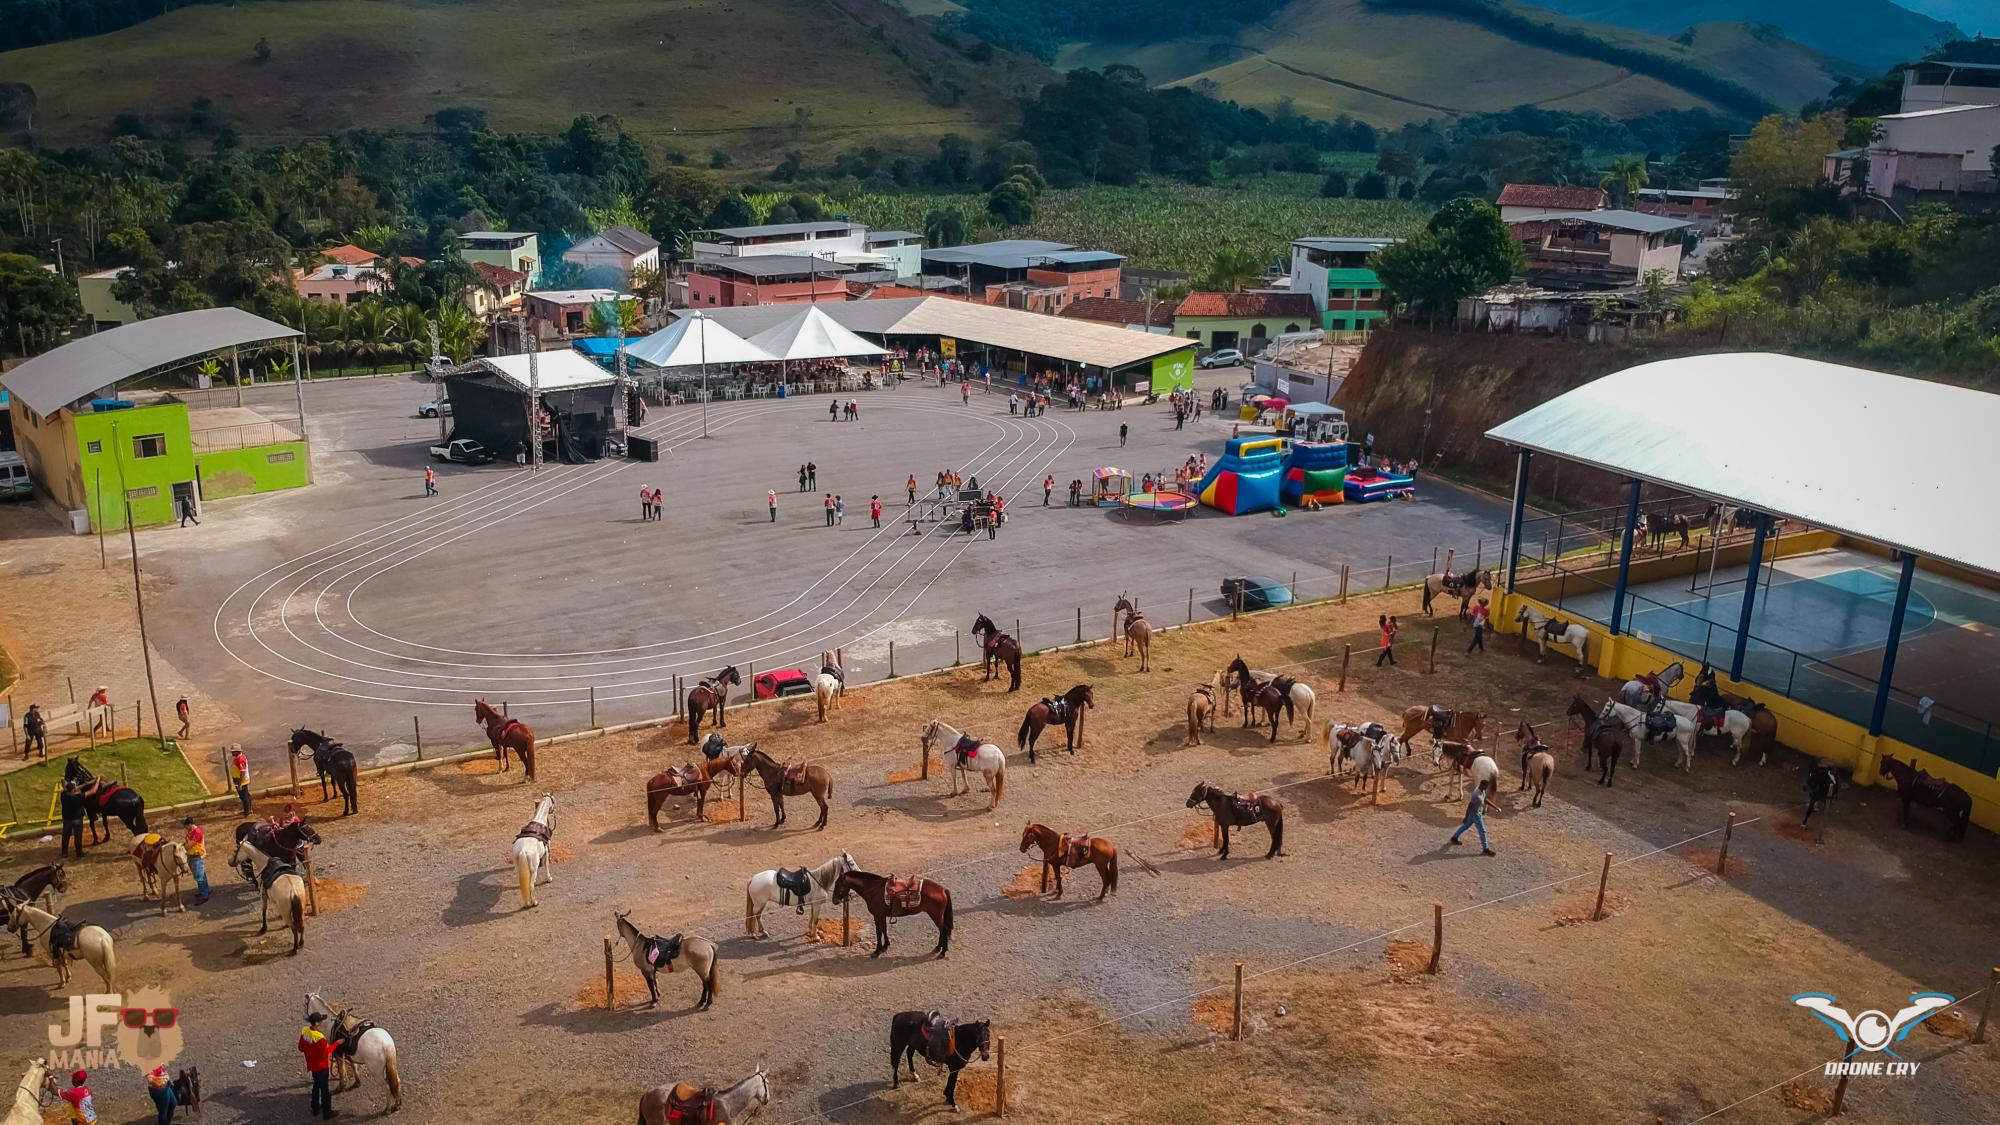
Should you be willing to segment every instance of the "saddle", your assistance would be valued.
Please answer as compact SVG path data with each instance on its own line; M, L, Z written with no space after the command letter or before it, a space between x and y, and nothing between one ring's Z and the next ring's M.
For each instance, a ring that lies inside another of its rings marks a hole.
M697 1090L684 1084L677 1083L667 1096L667 1120L687 1125L711 1125L715 1118L717 1091L715 1087L704 1087Z
M682 947L683 937L680 933L669 937L652 937L647 940L642 953L646 966L656 970L663 966L669 973L673 972L673 961L679 957Z
M713 677L702 679L697 686L707 691L718 699L722 698L725 693L720 681Z
M1677 718L1670 712L1661 711L1649 714L1645 718L1645 730L1648 741L1665 741L1673 737L1677 728Z
M552 837L552 829L550 825L539 822L530 822L522 827L518 833L516 839L533 839L541 842L545 845L550 844Z
M982 743L975 735L962 735L957 743L952 747L952 753L959 755L962 763L969 763L977 753Z
M288 875L296 875L297 871L293 864L274 861L266 865L260 877L260 886L265 891L269 891L279 878Z
M925 1021L920 1031L924 1056L928 1062L940 1066L947 1065L955 1053L955 1035L956 1025L948 1024L938 1010L931 1010L926 1014Z
M1215 701L1215 693L1213 685L1203 684L1196 686L1193 690L1193 694L1200 695L1206 698L1212 703Z
M797 912L803 914L804 905L815 889L815 884L808 869L802 866L792 870L780 868L775 871L775 881L780 891L780 905L797 905Z
M251 828L248 834L248 841L260 851L269 856L279 859L290 859L295 861L302 858L302 853L299 847L287 847L279 843L276 830L269 821L257 821Z
M1081 835L1064 837L1062 851L1065 865L1072 868L1081 867L1089 863L1091 841L1090 837Z
M1552 639L1559 638L1566 634L1571 626L1570 622L1565 619L1559 617L1548 620L1541 629L1543 636Z
M51 925L47 935L48 943L52 959L62 956L76 950L80 931L85 923L72 921L59 916Z
M1388 735L1388 731L1379 722L1370 722L1359 728L1361 736L1378 742Z
M86 798L92 800L100 811L105 809L112 797L125 790L125 786L107 782L99 781L96 788L85 793Z
M359 1039L369 1031L376 1029L378 1025L373 1020L354 1020L350 1017L342 1016L336 1026L332 1039L334 1056L352 1059L357 1048Z
M1728 709L1725 705L1717 705L1713 707L1702 707L1697 710L1697 729L1701 731L1721 731Z
M787 764L784 769L782 784L786 795L794 795L799 792L803 791L807 771L809 767L805 761Z
M1070 712L1069 704L1061 697L1044 697L1041 702L1048 712L1048 722L1053 723L1067 723Z
M841 669L829 664L823 664L820 670L820 674L831 676L844 685L844 674Z
M1297 681L1295 678L1281 675L1276 677L1265 687L1276 690L1277 698L1282 701L1288 698Z
M1236 819L1245 823L1253 823L1260 817L1262 796L1254 793L1249 794L1230 794L1230 807Z
M920 909L925 881L922 877L910 876L906 877L892 876L885 883L884 894L885 904L899 911L915 911Z
M726 741L721 734L712 731L704 740L700 749L706 760L713 761L727 751Z
M670 787L676 789L693 788L706 780L700 768L692 763L680 767L667 769L666 774Z
M1442 591L1454 595L1459 595L1462 591L1465 581L1465 576L1452 573L1448 571L1441 576L1440 585Z
M156 866L163 839L158 833L148 833L137 840L131 852L132 857L150 871Z
M1337 729L1335 736L1337 743L1345 750L1350 750L1366 736L1361 728L1351 728Z
M1453 709L1432 705L1427 708L1427 725L1434 739L1442 740L1445 733L1449 728L1457 715Z

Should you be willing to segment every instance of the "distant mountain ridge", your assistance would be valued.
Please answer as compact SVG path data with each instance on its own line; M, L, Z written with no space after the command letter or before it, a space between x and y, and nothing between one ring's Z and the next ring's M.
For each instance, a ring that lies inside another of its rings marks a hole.
M1938 38L1961 38L1956 25L1906 8L1889 0L1683 0L1677 3L1660 3L1655 0L1521 0L1526 3L1578 19L1671 37L1696 24L1718 22L1774 25L1789 38L1835 58L1880 68L1916 59Z

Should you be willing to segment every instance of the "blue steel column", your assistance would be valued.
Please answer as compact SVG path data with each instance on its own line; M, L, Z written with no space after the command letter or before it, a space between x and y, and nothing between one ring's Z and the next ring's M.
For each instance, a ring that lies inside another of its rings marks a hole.
M1871 736L1878 736L1882 733L1908 601L1912 585L1916 556L1906 552L1901 556L1901 570L1884 651L1881 673L1873 705L1868 731Z
M1735 646L1733 650L1729 675L1732 680L1741 681L1759 573L1762 567L1765 545L1770 522L1761 512L1755 515L1756 522Z
M1517 451L1517 467L1508 541L1509 546L1505 578L1505 591L1510 594L1515 590L1518 559L1521 551L1520 539L1523 525L1531 451L1524 448Z
M1621 634L1623 611L1628 582L1629 570L1639 512L1641 482L1636 479L1627 480L1630 491L1623 531L1617 578L1614 590L1614 598L1609 628L1612 636Z

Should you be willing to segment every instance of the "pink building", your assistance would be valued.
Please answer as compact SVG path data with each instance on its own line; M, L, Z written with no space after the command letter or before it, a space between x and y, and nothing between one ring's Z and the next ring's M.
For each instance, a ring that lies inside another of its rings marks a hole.
M752 306L773 304L846 301L850 295L843 276L852 270L847 265L802 255L763 255L702 260L694 263L687 279L689 308Z

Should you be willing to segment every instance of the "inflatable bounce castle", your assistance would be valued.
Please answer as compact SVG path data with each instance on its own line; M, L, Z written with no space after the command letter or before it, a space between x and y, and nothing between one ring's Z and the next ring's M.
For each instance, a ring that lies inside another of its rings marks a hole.
M1347 474L1347 447L1345 442L1293 442L1286 460L1280 488L1281 499L1287 506L1302 507L1308 498L1318 505L1341 503L1346 498L1345 481Z
M1196 489L1201 502L1228 514L1237 515L1273 510L1280 505L1280 483L1285 471L1287 440L1280 437L1239 436L1228 439L1225 453L1213 464Z

